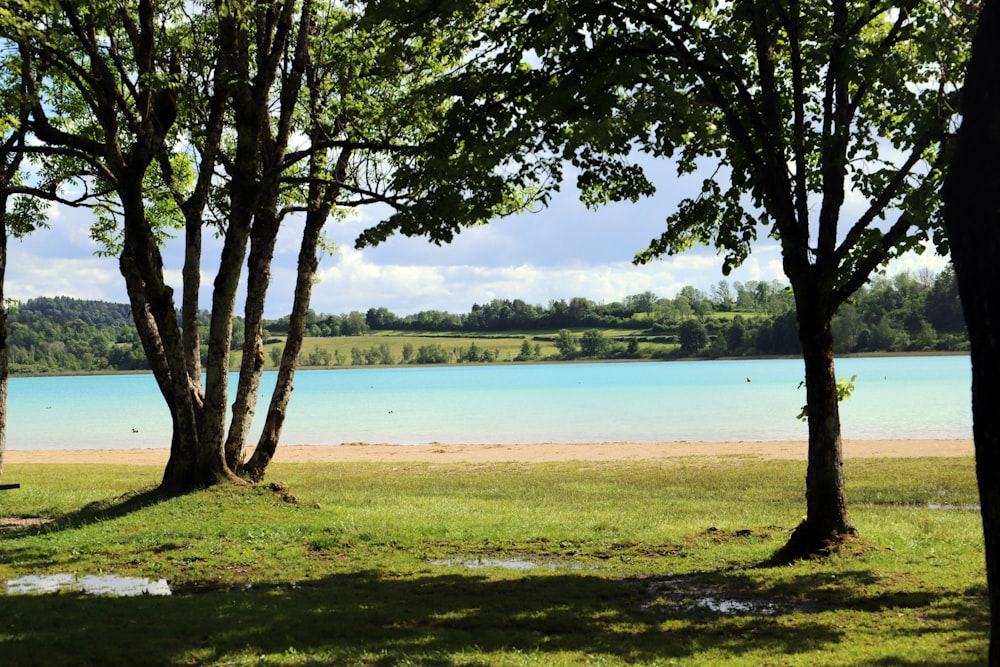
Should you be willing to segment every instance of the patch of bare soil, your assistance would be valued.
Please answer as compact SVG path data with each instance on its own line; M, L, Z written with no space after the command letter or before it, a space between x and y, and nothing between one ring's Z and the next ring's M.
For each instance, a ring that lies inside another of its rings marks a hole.
M0 517L0 531L20 528L28 526L44 524L51 522L51 519L37 518L3 517Z

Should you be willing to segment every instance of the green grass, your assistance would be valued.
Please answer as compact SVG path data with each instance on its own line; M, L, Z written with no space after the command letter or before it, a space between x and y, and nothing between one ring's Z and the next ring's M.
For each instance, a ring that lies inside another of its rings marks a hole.
M342 366L352 366L352 348L363 352L386 344L396 364L403 364L403 347L409 344L415 353L421 346L438 345L450 352L455 350L466 351L473 343L480 349L496 355L496 362L511 362L519 355L523 341L527 339L532 349L539 345L539 360L557 359L560 353L554 344L558 331L510 331L499 333L472 334L467 332L416 333L397 331L381 331L374 334L359 336L309 337L304 340L302 348L303 356L319 350L326 352L331 358L329 366L336 367L335 359L339 357L342 361ZM639 342L639 350L645 354L665 355L680 347L675 343ZM657 335L644 336L641 331L626 329L601 329L602 333L609 338L638 336L649 338L665 338ZM271 349L283 347L283 343L271 343L264 346L265 362L268 368L274 368L271 357ZM242 358L242 350L232 351L230 365L237 369ZM578 336L585 330L580 329L573 332Z
M70 594L5 597L0 608L0 662L5 665L669 665L918 665L982 664L986 657L988 617L979 514L967 509L931 510L928 504L961 508L978 502L972 460L850 460L845 464L852 517L862 536L829 558L776 568L764 564L802 517L804 463L733 458L615 463L501 464L274 464L269 478L286 482L297 503L267 489L217 488L163 501L151 491L161 470L143 466L7 465L4 479L21 482L21 489L0 494L0 515L46 517L54 523L0 534L0 580L42 573L113 574L168 579L175 592L172 597L107 598ZM503 560L535 562L534 570L467 566ZM728 601L744 611L726 614L699 604L705 600Z
M339 353L345 365L351 365L352 347L364 352L381 345L387 345L396 363L403 363L403 347L410 344L415 352L422 346L434 344L439 345L450 351L457 348L465 350L473 343L479 348L498 353L498 361L510 361L519 354L523 341L526 337L533 348L536 343L540 346L542 358L558 355L558 351L552 342L538 339L534 336L545 336L536 332L526 335L513 334L501 336L493 335L473 336L465 334L414 335L389 332L382 332L373 335L306 338L303 343L303 353L308 354L318 349L326 351L333 358ZM281 347L282 343L273 343L265 347L265 357L270 365L270 348ZM234 352L234 361L239 358L239 352Z

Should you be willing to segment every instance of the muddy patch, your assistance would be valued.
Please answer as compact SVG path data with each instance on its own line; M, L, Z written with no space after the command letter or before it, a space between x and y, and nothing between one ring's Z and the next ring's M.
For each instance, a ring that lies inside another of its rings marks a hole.
M640 582L643 587L641 609L657 612L672 616L710 615L717 616L772 616L799 608L796 603L766 595L759 591L727 588L703 583L693 576L683 576L665 578L645 579Z

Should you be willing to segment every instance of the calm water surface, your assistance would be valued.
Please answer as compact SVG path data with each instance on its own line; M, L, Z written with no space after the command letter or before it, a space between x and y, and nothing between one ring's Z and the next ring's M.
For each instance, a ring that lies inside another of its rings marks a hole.
M299 371L282 439L283 443L328 445L348 442L431 443L501 443L699 440L704 441L806 439L806 426L795 418L805 400L801 359L767 360L562 364L340 369ZM15 378L10 383L8 447L14 449L168 447L171 421L151 375L96 376ZM971 438L971 368L968 356L933 357L855 358L837 360L837 376L857 375L855 394L841 406L845 438ZM264 413L275 375L266 374L258 413Z

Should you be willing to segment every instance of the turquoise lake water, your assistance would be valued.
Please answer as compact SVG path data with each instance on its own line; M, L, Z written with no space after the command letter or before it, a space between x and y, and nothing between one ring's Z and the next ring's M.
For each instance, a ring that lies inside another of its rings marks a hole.
M412 444L437 443L500 443L704 440L708 441L806 439L806 425L795 418L805 400L801 359L714 361L463 366L311 370L298 372L282 442L288 444L334 445L349 442ZM10 383L8 442L9 449L169 447L170 419L151 375L13 378ZM849 358L837 360L837 376L857 375L855 393L842 406L843 436L850 439L971 437L971 368L968 356ZM266 374L256 423L260 425L275 375Z

